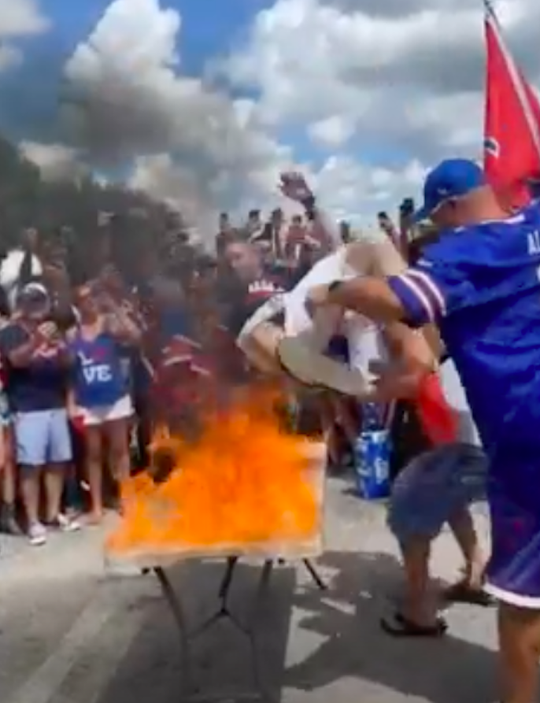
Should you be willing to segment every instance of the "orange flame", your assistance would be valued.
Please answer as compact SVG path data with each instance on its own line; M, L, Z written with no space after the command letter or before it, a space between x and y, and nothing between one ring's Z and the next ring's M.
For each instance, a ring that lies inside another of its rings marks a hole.
M238 545L245 546L273 541L283 542L308 539L317 532L319 520L319 501L307 471L310 461L306 454L306 440L282 433L269 399L259 397L256 402L244 400L235 410L209 419L200 439L194 444L188 444L162 430L156 433L150 449L154 458L160 454L167 454L174 470L163 483L155 483L150 472L131 478L123 487L123 520L107 540L108 552L121 554L151 550L167 552L177 549L199 549Z

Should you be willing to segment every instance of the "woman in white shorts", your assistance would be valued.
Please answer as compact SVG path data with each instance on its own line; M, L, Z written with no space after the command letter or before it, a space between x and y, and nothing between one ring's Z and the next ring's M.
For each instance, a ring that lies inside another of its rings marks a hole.
M140 340L140 332L123 309L111 303L104 308L102 295L98 306L97 297L91 286L87 285L79 289L77 299L79 323L70 336L70 348L75 361L72 391L70 399L70 411L84 431L86 467L92 505L92 518L96 523L101 520L103 512L102 482L104 465L108 463L116 480L121 482L128 478L130 471L129 436L129 425L133 409L128 383L122 368L122 357L126 345L137 345ZM108 455L103 452L106 446Z

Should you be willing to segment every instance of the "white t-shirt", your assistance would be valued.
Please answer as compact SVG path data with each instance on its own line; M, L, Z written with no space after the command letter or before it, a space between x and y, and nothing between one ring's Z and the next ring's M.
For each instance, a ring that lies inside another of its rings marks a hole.
M481 443L478 431L474 422L466 397L465 392L454 364L449 358L440 366L439 375L444 396L448 404L458 414L458 441L474 445L480 447Z

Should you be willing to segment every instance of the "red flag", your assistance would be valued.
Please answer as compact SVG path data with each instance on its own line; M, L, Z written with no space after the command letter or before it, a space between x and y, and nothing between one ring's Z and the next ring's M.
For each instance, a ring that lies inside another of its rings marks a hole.
M487 51L487 64L484 144L484 169L489 180L513 208L525 205L531 199L527 182L540 176L540 105L533 90L514 61L505 43L496 17L490 3L486 1L485 28Z

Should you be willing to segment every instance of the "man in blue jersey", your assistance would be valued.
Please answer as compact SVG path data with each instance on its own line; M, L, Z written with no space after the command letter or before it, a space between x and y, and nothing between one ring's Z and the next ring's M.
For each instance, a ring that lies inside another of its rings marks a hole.
M421 259L401 275L382 279L360 278L318 287L310 293L310 306L339 305L380 321L403 321L415 328L435 322L459 373L490 464L488 491L492 529L492 554L486 576L486 590L499 600L499 639L505 703L532 703L537 700L540 647L540 204L533 204L513 216L503 210L480 168L470 160L454 159L442 162L427 177L424 188L424 206L418 217L431 220L440 231L439 241L426 248Z

